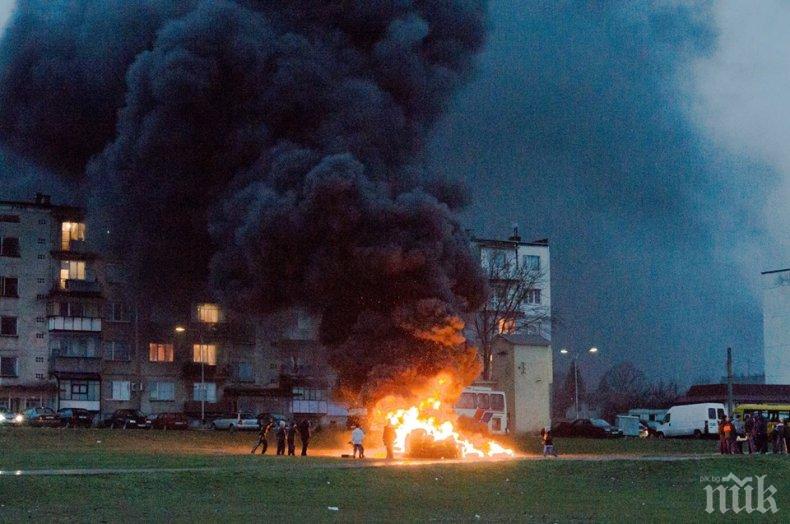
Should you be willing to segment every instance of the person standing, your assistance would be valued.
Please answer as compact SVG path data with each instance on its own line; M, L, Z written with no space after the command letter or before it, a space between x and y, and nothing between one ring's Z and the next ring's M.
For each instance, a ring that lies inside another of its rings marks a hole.
M755 452L754 439L754 420L752 416L748 413L744 415L744 427L745 435L747 439L747 445L748 451L750 455Z
M785 418L784 422L783 431L783 435L785 443L785 449L786 453L790 454L790 418Z
M250 454L254 454L256 450L260 445L261 448L261 455L265 454L268 448L268 441L267 437L269 432L273 425L271 417L270 419L261 423L260 430L258 437L258 441L252 449Z
M307 451L311 433L310 421L304 417L299 424L298 429L302 446L301 452L301 456L307 456Z
M364 448L363 444L364 436L364 432L360 426L355 426L351 436L351 442L353 446L353 457L357 459L357 453L359 453L359 458L364 460Z
M396 436L395 430L391 423L388 421L385 426L383 432L383 442L385 446L386 450L386 459L391 461L394 457L394 444Z
M721 454L729 454L730 452L729 446L730 440L730 435L733 428L726 415L720 420L718 431L719 435L719 450Z
M781 418L777 418L773 428L771 436L772 440L772 452L775 454L780 454L784 453L784 423Z
M738 440L744 431L744 427L739 415L736 414L732 419L732 423L733 429L730 435L730 452L733 454L743 454L743 450L742 441Z
M278 455L285 455L286 431L286 425L285 421L280 421L276 433L277 450L276 453Z
M543 456L545 457L551 455L557 458L557 454L553 444L553 440L550 429L546 428L541 428L541 438L543 445Z
M287 436L286 434L287 442L288 456L295 456L295 438L297 430L296 422L291 422L287 428Z
M758 413L755 420L755 442L758 453L765 454L767 451L768 436L767 425L767 421L760 412Z

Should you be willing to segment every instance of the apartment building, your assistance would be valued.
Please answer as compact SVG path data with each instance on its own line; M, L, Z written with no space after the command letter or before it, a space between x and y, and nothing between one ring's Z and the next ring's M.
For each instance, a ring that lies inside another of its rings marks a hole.
M763 296L764 357L765 371L765 384L774 384L790 385L790 267L762 272L761 277Z

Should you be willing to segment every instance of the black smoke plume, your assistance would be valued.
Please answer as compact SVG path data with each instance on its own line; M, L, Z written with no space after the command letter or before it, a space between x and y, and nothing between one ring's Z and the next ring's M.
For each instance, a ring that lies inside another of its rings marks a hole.
M171 295L174 304L191 299L207 283L233 309L264 314L295 305L322 314L321 333L345 389L370 393L367 386L462 366L470 374L470 352L463 347L458 314L480 304L486 290L455 214L465 200L461 188L426 171L423 151L429 130L459 85L466 79L484 36L485 0L146 1L22 2L4 37L0 59L0 134L8 147L84 185L93 218L112 252L125 255L144 290Z

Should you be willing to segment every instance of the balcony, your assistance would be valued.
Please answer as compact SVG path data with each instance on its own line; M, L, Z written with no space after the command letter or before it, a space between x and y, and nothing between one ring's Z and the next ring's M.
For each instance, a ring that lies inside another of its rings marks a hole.
M67 279L61 283L60 281L56 282L56 286L62 291L75 294L94 295L101 295L101 287L98 281L93 280L89 280Z
M91 332L101 332L102 328L102 318L85 317L51 316L48 320L48 327L49 331L68 331Z
M98 377L101 371L102 359L98 356L63 356L55 354L50 357L50 371L57 376L64 374L77 374L94 375Z
M222 365L214 366L205 364L203 367L203 373L206 381L225 381L230 375L230 370L228 365ZM201 374L201 363L189 361L184 363L182 370L184 378L200 380Z

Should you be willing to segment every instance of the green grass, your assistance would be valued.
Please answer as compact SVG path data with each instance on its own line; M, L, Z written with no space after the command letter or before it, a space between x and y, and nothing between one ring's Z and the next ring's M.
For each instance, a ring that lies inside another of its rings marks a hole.
M778 519L790 509L790 456L718 457L712 454L713 442L677 441L654 442L557 439L561 452L591 455L647 455L687 453L689 444L695 452L706 452L707 458L672 461L634 460L517 460L500 462L440 463L361 467L361 463L330 457L295 458L249 456L248 451L254 435L205 432L167 433L149 431L47 430L0 430L0 470L54 467L217 467L212 471L88 476L0 477L0 521L38 520L97 521L167 520L178 521L293 521L301 519L355 521L476 521L476 514L484 521L667 521L714 520L704 512L705 497L700 476L723 476L732 471L740 477L767 474L767 481L777 487ZM326 434L315 439L318 447L328 448L336 443L335 436Z

